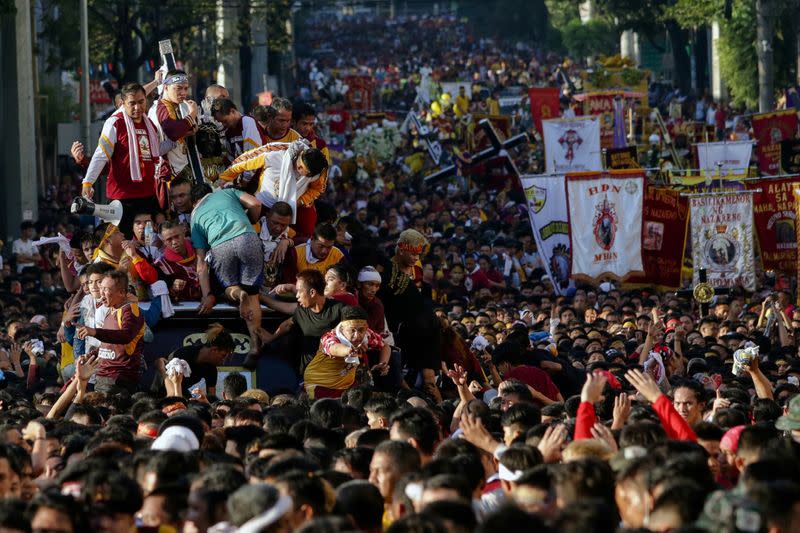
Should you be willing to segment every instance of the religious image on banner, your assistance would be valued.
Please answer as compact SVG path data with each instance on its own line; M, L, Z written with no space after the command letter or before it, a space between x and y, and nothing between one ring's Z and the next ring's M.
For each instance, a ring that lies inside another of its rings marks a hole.
M545 147L546 170L547 174L558 174L570 172L602 171L602 154L600 144L600 125L599 120L595 117L564 120L555 119L542 121Z
M780 151L781 171L785 174L800 174L800 140L794 139L790 139L780 142Z
M760 189L761 192L753 192L753 215L757 233L763 270L790 273L794 272L797 256L796 219L795 201L793 192L796 188L800 188L800 179L767 180L761 183L748 182L748 189Z
M530 221L535 241L546 272L552 281L556 293L561 294L575 284L571 279L571 254L568 223L566 219L567 207L564 176L539 176L525 175L520 178L526 196Z
M647 186L645 191L642 216L643 220L642 231L642 253L645 275L628 277L627 283L642 285L654 285L663 290L676 289L681 286L681 275L689 221L689 203L687 197L682 197L679 190Z
M792 139L796 136L798 121L796 110L790 109L776 112L757 114L752 117L752 125L756 143L756 151L760 170L763 175L775 175L780 173L781 153L781 141Z
M752 153L753 141L747 141L699 143L695 146L697 150L699 169L704 173L716 176L718 172L722 175L737 174L747 174L749 167Z
M748 290L755 290L755 280L753 236L752 194L747 193L692 197L690 200L692 248L694 270L694 284L699 283L699 269L705 268L707 273L707 282L714 287L731 287L740 286Z
M542 132L542 120L552 119L560 117L560 89L556 87L547 87L543 88L529 88L528 92L530 101L530 107L532 118L536 127L537 131Z
M574 278L597 282L606 277L624 281L631 275L644 275L642 253L642 216L645 181L643 173L635 171L617 171L608 173L589 173L568 175L566 183L572 253L572 270ZM659 234L652 237L658 242L662 242L666 227Z

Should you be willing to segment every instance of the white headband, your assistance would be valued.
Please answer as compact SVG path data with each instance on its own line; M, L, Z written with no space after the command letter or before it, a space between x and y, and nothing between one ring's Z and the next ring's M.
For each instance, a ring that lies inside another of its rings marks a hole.
M381 283L382 279L380 274L377 270L370 268L364 268L359 272L358 277L358 282L374 282Z
M515 482L521 478L524 473L520 470L512 471L505 466L500 462L499 465L498 475L500 480L512 482Z
M268 527L275 523L293 508L293 502L290 496L283 495L277 501L274 506L264 513L244 523L237 531L237 533L257 533L263 531Z

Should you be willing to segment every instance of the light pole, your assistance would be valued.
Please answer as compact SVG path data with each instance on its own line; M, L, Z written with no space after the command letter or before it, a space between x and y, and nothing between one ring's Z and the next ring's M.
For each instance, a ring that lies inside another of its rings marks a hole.
M90 146L90 125L91 121L90 110L89 69L88 17L88 0L80 0L81 64L82 75L80 80L82 97L81 102L81 139L88 156Z

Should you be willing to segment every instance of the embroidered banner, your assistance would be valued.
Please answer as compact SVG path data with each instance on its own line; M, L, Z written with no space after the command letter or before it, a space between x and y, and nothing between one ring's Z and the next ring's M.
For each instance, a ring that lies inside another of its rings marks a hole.
M606 169L612 170L629 169L636 169L641 168L638 159L638 153L636 145L622 148L614 148L605 150L604 155L605 165Z
M556 118L560 117L560 89L547 87L545 88L529 88L528 92L530 103L531 115L537 130L542 133L542 120Z
M530 221L535 241L546 271L550 277L557 294L561 294L573 284L571 278L571 255L569 233L569 225L567 219L567 206L564 176L536 176L526 175L520 177L526 196Z
M567 195L572 253L572 277L597 282L606 277L623 280L634 274L643 275L642 244L642 215L645 179L643 173L635 171L618 171L609 173L572 174L567 176Z
M708 283L715 287L729 287L740 286L748 290L755 290L755 282L753 240L752 194L746 193L693 197L690 202L692 247L694 270L694 284L699 283L698 274L700 268L706 268Z
M755 138L757 142L756 148L760 172L765 175L775 175L780 173L781 155L781 142L795 137L798 123L797 110L791 109L789 110L779 111L754 115L752 119L752 125Z
M700 143L696 145L698 157L699 169L704 172L713 176L717 175L718 170L721 175L736 174L746 174L750 164L753 143L750 139L746 141Z
M546 171L549 174L559 174L573 172L602 171L602 164L600 142L600 124L597 117L589 118L562 120L555 119L542 121L545 147Z
M753 216L758 238L762 263L764 270L773 270L793 274L797 258L796 217L795 200L793 192L795 188L800 188L800 180L796 179L768 180L760 183L748 182L747 189L761 189L761 193L753 193Z
M645 274L641 276L633 276L628 279L628 283L656 285L663 290L680 288L681 284L681 272L684 258L689 216L689 203L687 197L681 197L678 190L648 186L645 191L642 216L643 220L642 231L642 255Z

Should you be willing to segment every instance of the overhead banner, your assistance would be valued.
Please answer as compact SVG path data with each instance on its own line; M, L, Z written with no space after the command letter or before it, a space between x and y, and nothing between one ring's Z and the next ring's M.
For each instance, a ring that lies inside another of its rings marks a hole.
M718 171L720 175L739 174L746 174L750 164L752 152L753 140L745 141L700 143L696 145L698 157L699 169L711 175L717 175Z
M542 133L542 120L551 119L560 117L560 88L546 88L529 88L528 93L530 101L530 107L532 118L537 130Z
M748 189L761 189L761 192L753 192L753 216L758 238L763 269L790 273L794 273L797 257L796 216L795 198L793 192L796 188L800 188L800 179L781 179L747 184Z
M600 123L596 117L564 120L542 120L545 148L546 170L547 174L561 174L571 172L589 172L602 170L602 156L600 144Z
M564 176L536 176L526 175L520 177L527 201L529 217L536 245L544 264L545 270L551 279L556 293L561 294L573 284L571 278L571 255Z
M572 174L567 176L567 196L572 254L572 270L574 278L597 282L604 278L612 278L623 281L632 275L643 275L642 244L642 216L645 181L644 173L635 171L618 171L607 173Z
M788 139L790 140L785 140L780 143L781 169L784 174L796 174L800 173L800 140L794 139Z
M775 175L780 173L781 153L781 141L795 138L798 122L797 111L791 108L790 110L778 111L769 113L757 114L752 117L752 125L755 138L757 142L756 149L760 172L765 175Z
M681 286L681 272L688 228L689 212L689 203L687 197L682 197L678 190L648 186L645 190L642 215L642 255L645 274L641 276L633 276L628 279L627 283L655 285L663 290L676 289Z
M605 150L604 155L605 168L610 170L637 169L641 168L638 159L638 152L636 146L628 146L621 148L614 148Z
M755 289L752 210L753 198L751 193L734 193L728 194L693 197L690 202L692 247L694 270L694 284L699 283L699 269L705 268L707 273L707 282L714 287L734 287L739 286L751 291Z

